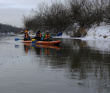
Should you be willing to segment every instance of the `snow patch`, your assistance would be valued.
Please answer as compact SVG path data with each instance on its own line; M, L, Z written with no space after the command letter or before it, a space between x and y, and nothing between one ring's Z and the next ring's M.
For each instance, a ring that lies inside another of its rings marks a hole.
M101 25L99 26L90 28L87 33L86 37L82 38L84 39L88 39L86 40L91 39L110 39L110 25Z

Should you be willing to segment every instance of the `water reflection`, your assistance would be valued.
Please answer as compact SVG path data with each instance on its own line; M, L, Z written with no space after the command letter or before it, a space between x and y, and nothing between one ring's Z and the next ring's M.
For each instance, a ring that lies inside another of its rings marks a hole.
M90 41L74 40L70 40L71 43L66 46L63 51L66 51L62 53L64 57L69 56L70 58L71 59L67 62L65 62L68 69L67 70L67 77L73 79L80 80L80 82L78 84L84 87L86 87L91 88L91 87L95 89L96 88L99 92L97 93L109 93L110 91L110 49L108 48L109 42L97 41ZM100 46L101 48L98 47Z
M101 54L105 54L110 53L110 41L108 40L86 40L88 41L83 41L81 42L86 42L86 45L90 48L92 49L90 50L98 50Z
M44 53L46 55L51 55L55 53L55 51L59 51L60 49L60 47L59 46L49 45L39 45L35 44L37 45L32 45L29 43L24 43L24 47L25 53L27 53L29 49L35 50L37 55L40 55Z
M91 48L95 46L96 47L96 44L94 43L92 43L88 45L88 41L77 40L63 39L62 44L59 46L61 47L60 52L61 54L59 58L59 56L51 55L52 56L48 58L52 61L42 61L46 64L42 64L40 65L50 66L52 69L57 70L65 69L66 77L73 80L77 80L78 82L77 81L78 86L87 88L88 89L92 88L96 93L96 90L98 91L97 93L109 93L110 91L110 57L109 50L105 51L105 48L100 49L100 48ZM97 45L100 46L102 44L101 42ZM103 44L106 44L106 42L104 43L103 41ZM94 92L93 90L92 93Z
M39 45L31 46L28 44L24 44L24 49L26 53L28 53L27 50L33 50L36 54L37 55L42 55L39 59L43 61L40 61L39 65L44 67L45 65L48 69L48 65L51 69L58 71L56 70L64 70L65 72L65 73L64 77L68 78L71 80L75 81L79 87L82 87L88 90L89 89L90 91L92 87L92 89L91 93L109 93L110 91L110 55L109 42L97 41L87 41L68 39L60 39L62 42L60 46L61 47L55 46L47 46ZM101 48L98 47L100 46ZM99 92L96 92L97 91Z
M24 49L25 53L29 53L28 52L30 48L30 46L24 45Z
M15 45L15 48L19 48L19 45Z

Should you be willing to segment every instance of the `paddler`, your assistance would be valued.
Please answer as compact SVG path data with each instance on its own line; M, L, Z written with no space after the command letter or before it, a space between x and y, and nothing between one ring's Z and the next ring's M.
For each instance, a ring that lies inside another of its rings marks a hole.
M51 37L52 39L52 37L49 33L49 31L47 29L46 32L43 37L42 36L43 41L52 41Z
M24 41L30 40L30 37L27 30L26 29L24 37Z
M39 41L41 41L42 34L41 36L40 31L37 31L35 37L33 38Z

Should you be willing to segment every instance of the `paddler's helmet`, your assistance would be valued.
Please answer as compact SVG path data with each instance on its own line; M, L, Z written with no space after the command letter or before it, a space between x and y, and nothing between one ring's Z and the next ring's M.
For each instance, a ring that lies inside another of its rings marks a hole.
M28 33L27 29L25 32L26 33Z
M49 34L49 32L50 31L46 30L46 34Z
M35 33L37 34L41 33L40 32L40 30Z

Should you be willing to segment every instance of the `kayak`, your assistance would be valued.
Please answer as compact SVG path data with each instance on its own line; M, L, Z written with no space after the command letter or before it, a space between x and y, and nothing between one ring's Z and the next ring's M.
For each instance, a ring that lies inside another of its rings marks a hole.
M36 44L47 45L59 45L61 41L37 41ZM31 43L33 41L21 41L24 43Z

